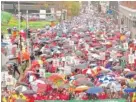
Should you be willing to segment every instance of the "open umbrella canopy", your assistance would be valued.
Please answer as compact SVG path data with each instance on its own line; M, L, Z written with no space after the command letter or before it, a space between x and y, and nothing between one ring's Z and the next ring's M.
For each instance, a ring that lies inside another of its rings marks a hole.
M135 71L131 71L129 72L124 76L127 77L131 77L135 75L136 75L136 72Z
M8 43L2 42L1 43L2 48L3 47L9 45Z
M22 92L22 93L26 95L33 95L37 93L32 90L27 90Z
M86 93L93 94L99 93L104 91L103 88L99 87L93 87L89 88L86 92Z
M87 68L88 64L86 63L82 63L84 64L80 64L76 66L75 67L75 68L82 69Z
M122 66L114 66L112 69L118 70L122 69Z
M131 88L128 88L124 89L124 92L130 93L131 92L136 92L136 89Z
M103 76L98 79L100 81L98 82L104 83L108 83L114 81L115 81L115 77L108 75L104 75L106 76Z
M85 91L89 89L89 87L87 86L79 86L77 87L76 87L75 91Z
M92 87L94 85L91 81L86 78L80 78L76 80L75 79L76 86L87 85L87 86L91 86Z
M63 75L56 74L54 74L50 76L47 78L55 84L53 85L59 86L63 84L64 84L64 80L65 82L64 77Z
M78 50L77 52L76 50L75 54L78 56L82 56L83 54L83 52Z
M29 89L28 87L21 85L20 85L16 87L15 90L21 92L23 92Z

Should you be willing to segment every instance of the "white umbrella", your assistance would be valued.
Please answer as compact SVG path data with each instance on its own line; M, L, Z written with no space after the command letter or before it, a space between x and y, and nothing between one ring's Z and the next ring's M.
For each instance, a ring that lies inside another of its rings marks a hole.
M100 59L100 56L97 54L92 54L92 57L99 59Z
M18 86L14 89L18 91L20 92L23 92L29 89L28 87L21 85Z

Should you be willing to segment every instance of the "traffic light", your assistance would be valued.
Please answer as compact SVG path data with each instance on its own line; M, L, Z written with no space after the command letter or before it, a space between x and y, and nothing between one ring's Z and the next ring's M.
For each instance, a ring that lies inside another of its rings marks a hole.
M31 30L29 29L25 29L26 35L27 33L27 38L31 38Z
M28 29L27 34L28 34L28 38L31 38L31 33L30 29Z

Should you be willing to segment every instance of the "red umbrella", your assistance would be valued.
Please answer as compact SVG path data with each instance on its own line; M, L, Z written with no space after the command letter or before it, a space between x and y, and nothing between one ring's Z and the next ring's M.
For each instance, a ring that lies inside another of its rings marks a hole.
M42 93L46 91L47 87L47 85L45 84L40 84L40 83L37 85L38 87L37 93Z
M36 60L35 59L32 63L32 65L39 65L39 62Z

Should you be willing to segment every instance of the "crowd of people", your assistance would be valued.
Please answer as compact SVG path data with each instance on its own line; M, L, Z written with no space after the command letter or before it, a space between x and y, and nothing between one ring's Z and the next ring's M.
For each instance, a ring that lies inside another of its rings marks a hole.
M18 99L23 99L29 102L33 102L36 100L89 100L120 99L124 99L124 102L136 102L136 55L135 51L136 45L136 40L131 38L131 34L127 27L121 27L114 23L114 19L109 15L103 14L94 10L90 10L89 12L85 13L73 18L71 21L64 21L52 27L47 27L42 29L38 29L37 34L31 36L32 43L32 47L33 51L26 53L27 59L30 58L30 65L24 71L23 77L21 77L20 82L17 82L15 88L11 91L8 90L7 87L3 89L2 97L4 102L13 102ZM26 48L25 51L30 49L31 48ZM21 73L17 71L19 75Z

